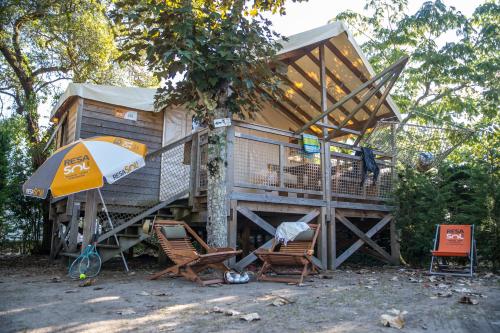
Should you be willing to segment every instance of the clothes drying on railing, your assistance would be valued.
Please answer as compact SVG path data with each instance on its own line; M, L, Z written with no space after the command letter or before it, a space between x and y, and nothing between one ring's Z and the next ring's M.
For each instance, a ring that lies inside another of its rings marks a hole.
M373 180L374 184L377 181L380 170L375 160L375 157L371 148L365 147L360 147L362 151L357 151L355 155L357 156L361 156L362 160L362 177L360 187L364 185L368 172L373 172Z

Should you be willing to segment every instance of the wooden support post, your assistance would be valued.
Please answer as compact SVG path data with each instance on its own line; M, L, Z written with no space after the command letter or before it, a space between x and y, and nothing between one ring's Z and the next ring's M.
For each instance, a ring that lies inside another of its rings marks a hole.
M230 203L230 194L233 188L234 184L234 153L235 145L234 147L235 135L235 126L231 125L227 130L227 148L226 152L227 152L226 160L227 164L226 179L226 203L227 215L229 218L231 211L230 213L231 208Z
M399 237L398 232L396 226L396 220L393 218L390 223L390 238L391 250L392 264L395 265L399 265L400 261L400 254Z
M330 218L328 225L328 269L334 269L338 266L335 265L336 259L336 245L337 247L336 240L336 225L335 208L331 208L330 211L331 211Z
M80 202L74 202L73 206L71 219L68 225L69 228L68 249L69 252L74 252L77 250L78 232L79 223L80 211Z
M96 223L98 203L98 199L97 190L88 190L86 194L85 211L84 223L83 228L83 235L82 252L90 242L93 234L95 233L96 227Z
M321 227L321 231L319 237L318 250L319 258L322 264L322 268L327 268L328 261L327 244L328 244L327 239L327 232L326 219L327 215L325 206L320 208L321 212L318 218L318 223L319 223Z
M59 230L59 225L58 216L59 215L55 214L54 215L52 222L51 246L50 251L50 261L54 260L57 254L59 246L60 243L58 238Z
M231 199L230 204L230 215L228 219L229 224L228 227L228 246L236 249L237 245L237 217L238 213L237 208L237 201ZM232 257L228 262L230 266L233 266L236 262L236 258Z

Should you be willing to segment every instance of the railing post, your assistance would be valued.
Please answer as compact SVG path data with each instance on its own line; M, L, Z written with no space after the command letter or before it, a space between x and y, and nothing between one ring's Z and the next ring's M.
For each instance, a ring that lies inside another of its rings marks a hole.
M227 150L226 161L227 165L226 176L226 204L227 216L230 216L230 195L233 189L234 185L234 173L235 139L235 127L236 126L232 125L228 127L227 134Z
M190 190L189 197L188 201L190 206L193 207L194 203L194 197L197 192L197 180L199 160L198 157L199 145L198 147L199 137L199 133L194 133L191 143L190 166L190 184L189 186Z
M285 152L285 148L284 145L279 145L279 186L280 188L284 188L285 187L284 178L284 168L286 160Z

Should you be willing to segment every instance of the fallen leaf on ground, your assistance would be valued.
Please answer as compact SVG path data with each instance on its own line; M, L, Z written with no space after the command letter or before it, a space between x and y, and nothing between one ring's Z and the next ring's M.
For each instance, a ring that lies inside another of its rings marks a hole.
M464 296L459 299L459 303L463 304L476 305L480 302L477 301L479 300L473 299L467 296Z
M122 315L129 315L136 314L136 312L134 310L130 309L125 309L123 310L118 311L115 313Z
M248 314L247 314L240 316L240 319L249 322L256 320L260 320L260 317L258 313L250 313Z
M88 279L83 282L79 284L79 287L86 287L94 285L97 281L96 279Z
M237 316L242 314L238 311L231 309L225 309L215 306L212 310L212 312L217 313L222 313L228 316Z
M494 274L490 272L486 274L485 273L484 278L490 278L494 277Z
M93 290L101 290L105 288L102 287L94 287Z
M389 327L393 327L398 329L402 329L404 327L405 323L404 317L407 313L407 311L402 311L394 309L390 309L392 310L388 311L392 314L385 314L381 315L380 320L383 326Z
M280 306L290 304L295 303L295 301L289 299L281 296L276 296L276 297L272 302L270 305L276 306Z
M66 290L65 293L75 293L78 291L74 289L71 290Z
M409 277L409 281L413 283L421 283L422 281L421 279L417 279L412 277Z
M398 277L396 276L395 276L391 278L391 281L398 281Z
M453 292L462 293L472 293L472 291L470 289L466 288L455 288L451 289Z
M443 292L438 292L437 291L436 296L444 298L450 297L452 296L452 292L450 291L445 291Z
M164 292L160 291L153 291L152 294L154 296L170 296L173 294L168 294Z

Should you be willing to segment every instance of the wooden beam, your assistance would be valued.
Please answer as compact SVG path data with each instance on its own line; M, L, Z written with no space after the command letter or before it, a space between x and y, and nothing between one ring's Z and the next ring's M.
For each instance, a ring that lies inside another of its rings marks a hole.
M303 77L315 88L321 93L321 88L319 84L313 79L296 63L293 63L289 65L292 67ZM341 104L338 108L343 114L347 116L349 113ZM328 100L333 103L337 103L338 101L332 96L328 94L327 96Z
M83 241L81 249L82 253L88 244L90 244L92 237L96 231L96 225L97 211L98 201L97 190L93 189L94 190L88 190L86 194L85 209L85 214L83 228Z
M340 128L343 128L358 112L362 107L364 105L373 97L392 76L392 75L389 74L382 78L381 77L381 81L372 89L371 89L365 94L360 102L351 112L339 125ZM336 131L332 131L328 136L328 139L332 138L335 132Z
M261 228L266 231L272 235L274 235L276 231L276 228L275 228L267 222L250 210L248 208L239 206L238 208L237 206L237 211L246 217Z
M255 89L260 93L264 94L265 95L270 99L270 103L275 105L286 115L294 122L298 125L301 126L301 124L305 124L303 123L305 122L295 115L295 114L279 101L275 99L267 92L263 89L258 87Z
M338 257L334 259L334 268L338 267L355 252L364 244L363 240L359 239L346 250ZM387 215L382 219L366 233L366 236L372 237L388 223L393 218L392 215Z
M372 84L383 77L390 72L394 71L394 69L400 67L402 63L407 61L408 57L403 57L395 63L383 71L372 78L368 81L362 84L355 89L348 95L344 96L343 98L333 105L324 113L320 115L316 116L310 121L297 131L294 133L299 134L304 131L319 120L323 118L344 104L354 96L355 96L360 92L365 89Z
M365 123L362 130L361 131L362 135L357 138L354 144L356 146L358 145L362 137L366 132L366 131L372 124L380 108L385 101L388 96L388 95L395 83L399 77L403 69L406 64L406 62L404 62L402 66L394 72L392 77L389 83L381 97L379 99L372 113L369 118Z
M351 93L350 89L342 82L338 76L337 76L327 68L325 68L326 74L330 79L334 82L343 90L346 95ZM320 62L310 51L308 54L307 52L307 57L311 59L318 67L320 66ZM372 113L371 112L371 111L367 106L363 106L363 110L368 114ZM360 100L355 96L354 95L353 100L354 102L359 104Z

